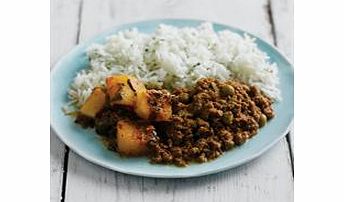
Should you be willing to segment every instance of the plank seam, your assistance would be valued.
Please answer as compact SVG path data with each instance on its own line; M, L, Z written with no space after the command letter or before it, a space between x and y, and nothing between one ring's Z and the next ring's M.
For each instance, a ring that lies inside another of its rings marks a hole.
M61 200L59 201L64 202L65 200L66 190L68 167L69 158L70 150L68 146L65 146L64 164L63 169L62 189L61 194ZM82 14L83 0L81 0L79 4L78 13L77 33L76 36L76 44L79 44L80 38L81 22Z
M273 17L272 12L271 0L268 0L267 5L267 10L268 18L271 28L271 32L273 39L273 43L276 47L277 46L277 42L276 33L275 25Z
M288 145L290 158L291 160L291 162L292 174L294 178L294 156L292 151L292 147L290 137L290 133L288 133L286 138Z
M268 0L267 3L267 10L268 18L271 28L271 32L273 39L273 44L276 46L278 46L277 42L277 38L275 24L272 11L272 5L271 0ZM286 140L288 145L289 155L291 167L293 179L294 177L294 157L292 151L292 147L290 137L290 133L289 131L286 137Z
M65 201L65 197L67 176L68 167L69 151L69 147L67 146L65 146L64 161L63 170L62 187L61 196L61 200L59 201L63 202Z
M144 177L141 177L141 185L142 187L141 192L142 202L146 201L145 200L145 195L144 191L145 193L144 186Z
M81 26L82 16L83 0L81 0L79 5L78 14L78 22L77 26L78 26L76 38L76 44L79 44L80 40Z

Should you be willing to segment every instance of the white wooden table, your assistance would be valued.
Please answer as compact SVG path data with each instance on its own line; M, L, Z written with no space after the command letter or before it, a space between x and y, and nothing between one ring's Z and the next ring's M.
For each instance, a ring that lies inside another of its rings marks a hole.
M190 202L217 201L278 202L293 201L293 133L282 139L271 149L262 156L247 164L231 170L209 176L186 179L158 179L132 176L112 171L93 164L87 161L73 152L60 141L51 130L51 201L81 202L110 201L131 201L135 202L146 201L175 201ZM293 56L293 0L288 0L51 0L51 68L60 57L77 44L114 26L125 23L148 19L165 18L185 18L202 19L232 25L248 31L274 44L280 49L292 60Z

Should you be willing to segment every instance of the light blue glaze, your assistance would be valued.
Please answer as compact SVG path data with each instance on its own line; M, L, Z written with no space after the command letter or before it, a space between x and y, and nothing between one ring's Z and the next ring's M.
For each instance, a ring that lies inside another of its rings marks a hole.
M117 154L106 149L92 130L86 130L75 124L69 116L65 116L61 109L68 101L67 95L67 91L76 73L87 66L88 62L85 52L85 49L94 42L101 43L105 42L106 37L121 30L136 27L142 32L150 33L161 23L173 25L178 27L189 26L196 26L203 22L199 20L167 19L155 20L123 25L115 27L109 31L95 37L88 41L77 46L58 62L53 69L51 73L51 126L61 140L75 152L86 159L101 166L120 172L130 174L144 176L166 178L177 178L199 176L215 173L235 167L245 163L257 157L279 141L287 132L289 125L293 119L294 107L294 78L293 67L283 55L273 47L267 43L253 35L252 36L257 38L256 42L261 50L267 53L270 57L271 62L277 63L279 71L280 85L283 100L273 105L277 115L265 126L261 129L257 135L245 144L231 151L227 152L219 158L210 162L201 164L193 164L185 168L181 168L169 165L162 165L150 164L148 159L144 157L134 158L122 158ZM214 27L215 31L227 29L240 34L244 34L244 31L224 25L214 23Z

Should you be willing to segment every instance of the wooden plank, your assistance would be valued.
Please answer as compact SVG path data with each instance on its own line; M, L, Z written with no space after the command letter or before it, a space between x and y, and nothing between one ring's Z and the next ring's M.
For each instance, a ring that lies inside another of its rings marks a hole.
M293 196L293 179L291 169L288 146L284 137L274 148L258 159L250 163L235 169L218 174L204 177L188 179L156 179L131 176L111 171L92 164L72 152L70 154L66 190L66 201L74 202L81 201L85 202L90 201L262 201L266 202L273 201L291 201ZM170 1L151 0L147 1L116 1L106 0L100 1L84 0L80 37L81 41L89 38L116 25L139 20L157 18L188 18L205 19L233 25L249 31L271 42L272 34L266 10L267 0L242 1L240 0L222 1L191 0L187 1L178 0Z
M51 69L59 58L75 45L76 43L78 24L78 14L79 10L80 0L52 0L51 3ZM65 150L65 146L57 137L51 129L50 136L50 175L51 173L50 182L50 201L55 202L60 201L61 197L62 189L63 173Z
M271 8L271 12L273 20L276 37L276 45L290 60L293 64L293 57L294 59L293 50L294 50L293 43L293 0L271 0L270 4ZM289 139L291 151L293 156L294 144L294 137L293 124L291 130L289 134Z
M100 167L91 163L75 154L74 152L70 152L70 155L68 169L68 173L66 191L66 201L80 202L95 201L133 201L137 202L142 201L142 190L142 177L139 177L122 174Z
M114 1L110 0L95 1L89 0L84 0L82 20L86 23L82 23L81 28L80 39L84 40L89 38L116 25L123 24L130 22L141 21L145 19L177 18L202 19L231 25L233 26L242 28L259 36L264 38L271 37L270 27L268 29L269 24L265 9L267 5L267 0L257 0L249 1L231 0L227 1L223 0L216 0L212 1L208 0L191 0L187 1L179 0L166 1L156 0L141 1L129 0L118 0ZM259 26L260 23L256 23L256 19L264 20L265 26Z
M66 201L136 201L182 201L214 201L218 202L225 201L241 201L288 202L292 201L293 195L293 186L289 183L292 177L290 173L285 173L285 162L289 161L288 155L280 156L274 154L288 149L286 144L281 141L263 156L247 164L237 168L217 174L202 177L185 179L165 179L145 178L118 173L98 166L91 163L71 152L69 162L68 181L66 193Z
M265 155L254 161L242 166L228 171L213 175L197 178L172 180L168 179L160 180L145 178L144 183L144 201L175 201L261 201L267 202L271 201L292 201L292 186L289 186L291 176L285 177L283 176L286 174L284 168L274 166L277 164L285 165L288 160L286 154L282 158L276 154L287 149L285 144L282 141ZM272 169L279 169L273 172Z
M62 190L63 170L65 150L65 146L57 137L52 130L50 133L50 201L55 202L60 201L60 198Z
M76 45L78 34L79 16L81 1L83 0L52 0L51 3L51 65L55 64L59 58L65 54L72 48Z
M293 54L293 49L294 51L293 44L293 33L294 35L293 28L293 0L271 0L271 11L273 19L275 32L276 36L276 43L278 48L293 62L294 55Z

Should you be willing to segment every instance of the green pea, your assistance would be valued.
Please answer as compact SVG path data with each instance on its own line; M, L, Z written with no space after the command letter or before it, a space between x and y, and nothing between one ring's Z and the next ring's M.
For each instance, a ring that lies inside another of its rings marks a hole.
M266 124L267 120L267 119L266 115L262 113L260 116L259 121L259 126L262 127Z
M227 113L229 112L225 113L224 113L222 117L223 122L227 125L228 125L232 124L233 120L233 118L234 118L232 113Z
M223 96L229 96L234 95L235 91L235 89L230 85L225 85L221 86L220 90L220 94Z

